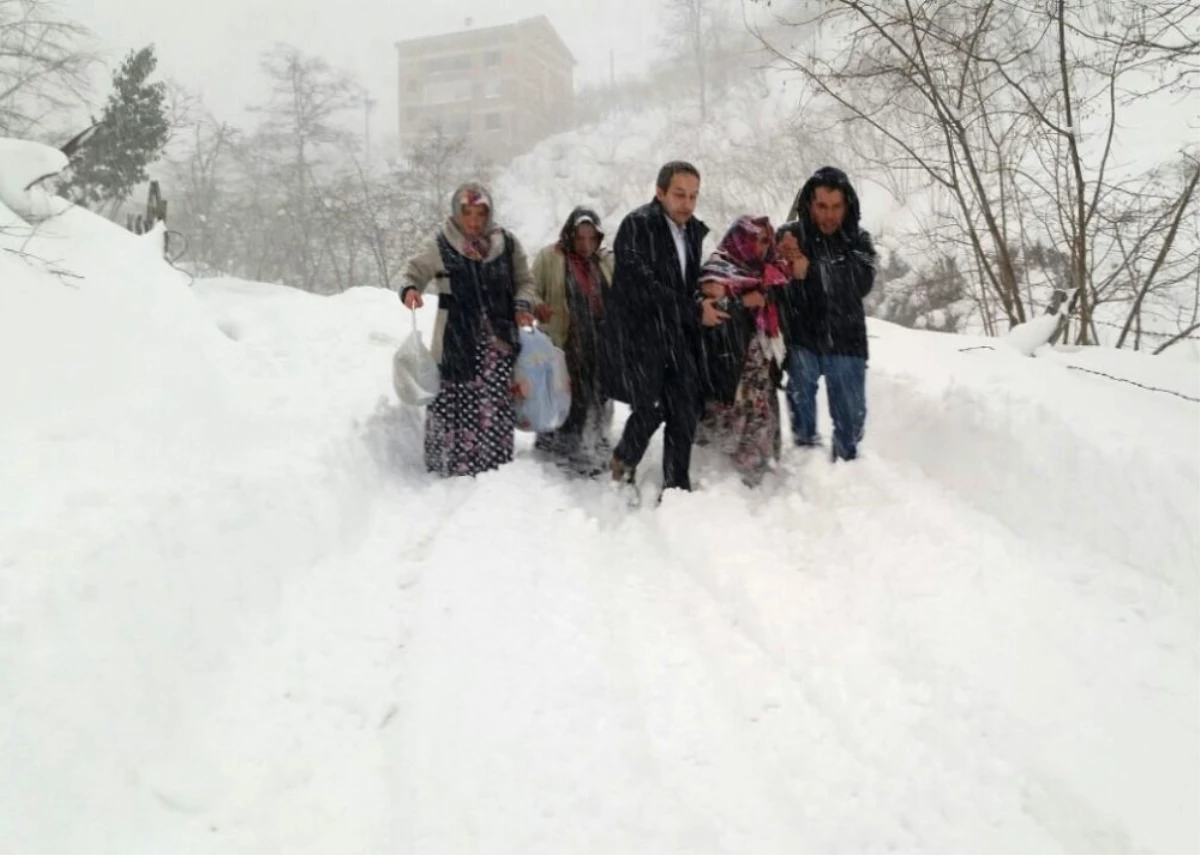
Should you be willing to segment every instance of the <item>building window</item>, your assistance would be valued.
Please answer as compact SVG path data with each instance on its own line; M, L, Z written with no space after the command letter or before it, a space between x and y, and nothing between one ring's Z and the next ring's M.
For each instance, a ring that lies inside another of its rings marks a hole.
M502 59L502 53L496 49L485 53L484 56L484 67L491 67L500 66Z
M449 80L451 81L430 82L424 89L424 104L446 104L469 101L472 97L472 84L468 81Z
M469 70L473 67L472 57L467 54L456 56L440 57L426 61L425 67L427 74L449 73Z
M502 96L503 92L503 80L493 78L488 80L484 84L484 96L487 98L498 98Z
M491 131L500 130L503 126L502 116L497 113L492 113L485 116L485 129Z

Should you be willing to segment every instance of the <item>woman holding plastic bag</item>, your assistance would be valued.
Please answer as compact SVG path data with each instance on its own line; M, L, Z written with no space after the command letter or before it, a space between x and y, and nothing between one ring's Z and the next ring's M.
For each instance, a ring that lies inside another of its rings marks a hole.
M588 208L578 207L572 211L560 232L557 242L544 248L535 258L532 269L533 279L547 316L541 327L564 353L570 380L571 399L568 417L558 430L538 434L535 444L536 449L555 458L560 465L591 478L607 470L611 454L609 435L614 406L601 391L599 349L605 302L613 273L613 256L603 245L604 238L598 214Z
M430 351L439 368L440 386L426 413L424 453L427 470L443 476L475 475L512 461L514 444L513 369L520 345L519 327L531 324L538 301L524 250L515 237L495 223L492 196L482 184L471 182L460 187L453 193L451 214L423 250L408 260L400 295L406 307L415 310L423 305L422 294L432 287L438 297L438 313Z

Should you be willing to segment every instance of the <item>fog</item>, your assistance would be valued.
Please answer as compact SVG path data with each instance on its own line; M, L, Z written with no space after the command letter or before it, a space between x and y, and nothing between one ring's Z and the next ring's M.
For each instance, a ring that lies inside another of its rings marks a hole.
M476 27L494 26L544 14L577 57L576 83L604 81L612 70L619 76L643 71L661 42L659 18L648 0L509 0L503 3L485 3L474 0L338 0L208 0L202 3L165 3L158 0L62 0L60 11L91 29L110 68L127 52L154 43L162 75L201 95L208 109L233 121L242 121L241 110L262 98L264 86L259 69L260 56L277 43L286 43L354 74L377 102L380 127L396 127L395 42L462 29L469 18ZM107 74L102 69L96 74L98 103L107 87Z

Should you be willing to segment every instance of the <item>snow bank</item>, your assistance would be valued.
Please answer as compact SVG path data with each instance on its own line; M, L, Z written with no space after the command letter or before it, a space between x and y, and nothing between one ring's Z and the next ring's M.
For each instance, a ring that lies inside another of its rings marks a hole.
M877 440L868 446L892 459L906 461L954 489L968 501L1053 551L1081 542L1167 583L1190 602L1199 602L1200 509L1200 404L1185 398L1200 398L1200 375L1185 362L1103 348L1042 349L1030 360L1002 341L912 331L873 320L869 402L872 424L891 424L882 448ZM1117 381L1115 377L1163 390L1156 391Z
M38 186L38 182L58 174L68 166L68 158L60 150L34 142L0 137L0 203L20 217L32 220L40 220L59 210L63 203Z
M155 235L138 236L58 199L60 213L32 226L7 206L0 206L0 577L0 763L0 848L78 850L142 848L148 840L173 840L190 797L168 774L189 716L205 714L199 702L282 597L290 576L353 543L369 513L363 504L375 475L349 413L367 413L389 386L389 347L367 339L369 328L400 308L393 294L344 295L340 311L301 310L287 326L290 292L275 291L261 328L250 306L233 320L221 311L219 295L203 303L188 278L163 262ZM363 349L378 353L378 372L362 371ZM350 351L337 359L338 342Z

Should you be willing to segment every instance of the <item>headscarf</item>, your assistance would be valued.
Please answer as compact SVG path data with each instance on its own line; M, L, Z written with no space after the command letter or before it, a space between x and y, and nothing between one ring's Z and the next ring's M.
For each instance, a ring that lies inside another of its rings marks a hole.
M477 261L488 257L491 245L491 233L494 229L494 208L490 192L482 183L472 181L460 185L451 196L451 223L458 232L462 234L466 256ZM459 218L467 205L483 205L487 211L487 218L482 234L477 237L467 236L459 224Z
M722 239L716 250L702 267L699 280L700 285L715 283L721 285L730 297L737 298L748 292L761 291L765 294L768 288L785 286L789 280L783 262L778 256L772 227L769 218L744 215L737 218ZM764 307L755 313L756 330L773 339L781 334L778 306L772 301L768 301ZM765 233L769 239L765 257L759 257L759 237Z

